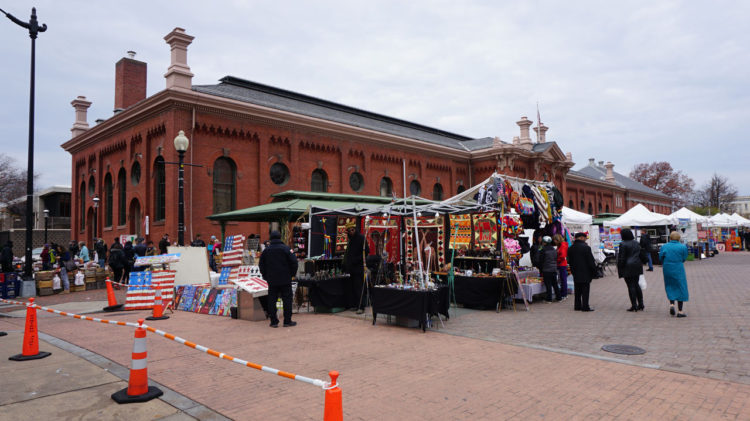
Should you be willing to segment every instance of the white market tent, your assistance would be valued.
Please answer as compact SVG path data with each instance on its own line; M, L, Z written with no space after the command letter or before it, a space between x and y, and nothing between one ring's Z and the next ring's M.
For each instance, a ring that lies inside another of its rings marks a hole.
M708 226L713 227L718 227L722 228L735 227L738 225L738 222L731 218L728 214L724 213L720 213L709 218Z
M638 204L614 220L606 221L604 222L604 226L649 226L672 225L676 223L676 219L670 216L652 212L641 204Z
M691 223L695 222L696 223L705 223L708 221L708 217L698 214L684 207L668 216L678 219L689 219Z
M593 216L564 206L562 209L562 222L565 224L574 224L589 225L593 223Z
M730 218L737 222L739 226L748 227L750 227L750 220L746 218L743 217L735 212L731 216L730 214Z

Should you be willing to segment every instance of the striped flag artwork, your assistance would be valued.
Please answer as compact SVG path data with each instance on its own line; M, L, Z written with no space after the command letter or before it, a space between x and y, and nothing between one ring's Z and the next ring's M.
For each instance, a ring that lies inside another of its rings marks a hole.
M152 285L159 285L161 291L163 303L167 303L171 302L174 296L174 287L175 271L166 271L152 272L145 271L141 272L130 272L126 301L124 308L126 310L151 309L154 305L155 291Z
M244 244L245 239L244 235L234 235L226 237L223 251L219 284L222 285L226 284L233 279L237 279L237 269L242 263Z
M238 269L238 275L237 279L230 279L230 281L246 291L252 293L255 297L259 296L266 295L268 290L268 283L264 280L260 274L257 266L240 266Z

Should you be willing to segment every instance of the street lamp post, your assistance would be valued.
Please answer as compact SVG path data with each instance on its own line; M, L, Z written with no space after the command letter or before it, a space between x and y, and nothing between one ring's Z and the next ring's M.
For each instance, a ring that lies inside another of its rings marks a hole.
M189 139L185 136L184 131L180 130L174 141L174 145L179 155L178 170L178 246L184 246L184 233L185 229L184 220L184 155L189 145Z
M44 244L48 244L48 225L49 211L48 209L44 209Z
M34 149L34 108L35 86L35 40L39 32L43 32L47 30L47 24L39 25L36 14L36 9L32 8L31 14L29 22L23 22L0 8L0 11L13 22L22 27L28 29L31 40L30 92L29 119L28 159L27 172L26 222L25 249L25 259L24 276L26 280L30 280L32 276L32 268L33 264L32 260L33 222L32 216L33 212L33 187L34 167L33 163Z
M93 208L94 212L93 217L93 232L92 237L94 240L97 238L97 234L98 212L98 208L99 202L100 200L98 196L94 196L93 201Z

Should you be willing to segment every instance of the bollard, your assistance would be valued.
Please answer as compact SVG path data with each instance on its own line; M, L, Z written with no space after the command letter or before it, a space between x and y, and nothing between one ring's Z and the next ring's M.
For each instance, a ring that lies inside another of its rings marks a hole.
M340 374L336 371L330 371L329 375L331 379L331 386L326 389L325 396L324 421L343 421L342 392L338 386L337 379Z
M39 346L37 324L37 318L36 309L33 304L35 299L33 297L29 299L30 304L27 308L24 336L22 350L22 354L19 354L9 357L9 360L18 361L24 361L44 358L50 356L51 352L39 352Z

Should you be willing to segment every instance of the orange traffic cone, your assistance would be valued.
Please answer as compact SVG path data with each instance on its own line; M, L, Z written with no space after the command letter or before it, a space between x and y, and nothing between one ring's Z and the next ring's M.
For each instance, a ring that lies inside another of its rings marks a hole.
M170 317L163 314L163 309L161 289L161 283L155 283L153 287L155 290L155 298L152 312L152 316L146 318L146 320L160 320L167 319Z
M147 362L146 335L146 331L142 326L144 319L138 319L139 326L135 331L135 335L131 367L129 377L128 387L117 392L111 395L111 398L120 404L128 403L145 402L163 395L163 392L157 387L148 385Z
M324 421L343 421L342 392L337 383L337 378L340 374L336 371L330 371L329 375L331 379L331 386L326 389L325 396Z
M40 352L39 348L36 308L33 306L34 300L33 297L29 299L31 305L27 306L25 329L22 350L22 354L19 354L9 357L9 360L18 361L22 361L45 358L52 354L49 352Z
M120 310L123 306L123 304L118 304L115 296L113 286L108 276L106 279L107 296L108 302L108 306L103 308L103 311L110 312Z

